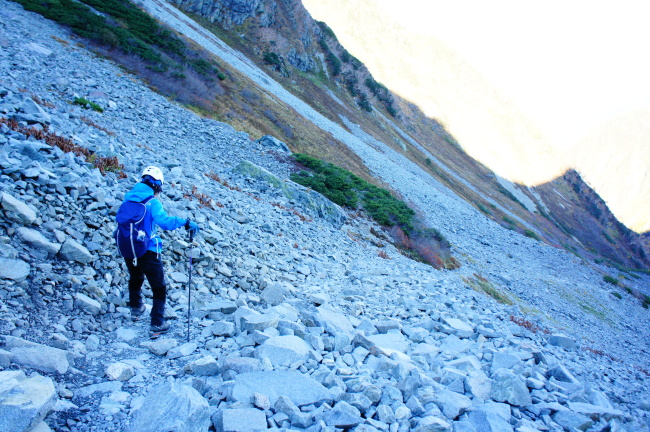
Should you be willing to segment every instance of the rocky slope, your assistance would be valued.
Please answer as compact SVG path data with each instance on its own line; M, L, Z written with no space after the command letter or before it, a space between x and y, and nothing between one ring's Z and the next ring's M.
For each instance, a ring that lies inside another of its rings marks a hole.
M614 297L599 273L567 254L499 227L435 182L424 195L417 169L401 160L366 156L374 169L437 219L454 245L464 267L455 272L442 272L409 260L371 232L381 231L364 219L350 216L285 180L290 168L275 157L287 150L272 139L256 141L222 123L202 119L159 96L114 65L79 48L68 32L8 1L0 0L0 118L0 187L1 191L0 244L0 431L103 431L200 430L240 431L261 429L391 431L475 431L648 430L648 332L648 313L635 299ZM192 245L184 232L167 233L164 260L169 281L169 317L175 325L170 337L149 341L146 321L133 323L125 306L126 273L110 238L116 208L145 165L162 165L168 181L163 202L170 213L198 221L203 231ZM84 159L51 146L37 132L46 129L102 156L118 156L127 178L102 174ZM103 114L71 104L76 96L84 96L105 108ZM484 288L515 298L516 306L507 307L483 293ZM194 274L188 287L189 256ZM188 324L188 294L193 310ZM632 281L640 289L646 280Z
M400 153L476 207L487 209L486 215L507 227L505 220L515 220L517 224L509 226L523 234L527 229L546 242L575 252L588 260L605 259L630 268L645 268L650 264L649 251L637 234L619 223L602 200L579 176L564 176L558 168L557 178L544 184L550 177L548 172L530 184L540 184L531 188L495 180L495 176L465 153L437 121L426 116L413 104L393 94L375 80L369 70L343 47L329 27L312 19L300 1L278 2L273 0L240 2L179 0L170 2L193 16L206 18L218 34L226 36L230 45L243 51L247 57L271 75L255 82L267 91L269 79L275 80L327 118L348 131L350 122L359 126L364 132ZM498 160L508 168L544 165L539 161L550 155L524 156L528 143L524 137L536 135L520 129L526 120L516 116L505 129L518 136L519 147L513 146L506 150L486 139L484 127L472 127L479 136L483 136L483 149L491 154L489 160ZM443 87L449 80L464 82L475 99L480 91L471 87L475 77L468 71L459 72L453 67L440 69L438 62L425 69L437 71L431 78L439 81ZM359 6L354 12L370 14L365 19L371 23L372 34L363 36L379 47L387 29L377 24L382 21L370 9ZM481 96L476 109L481 112L500 112L505 101L496 102L493 93ZM323 146L305 150L298 137L285 137L292 148L298 148L318 157L329 157ZM394 71L393 62L407 62L402 57L378 50L377 56L386 68ZM140 2L154 15L166 3L147 0ZM583 192L565 191L558 197L558 192L575 184ZM190 34L185 28L181 33L194 39L191 33L202 32L193 24ZM597 215L585 210L593 207L603 207ZM431 47L437 57L444 57L445 53ZM311 94L298 96L299 90L307 88ZM402 46L412 48L412 41L402 40ZM305 116L321 128L320 121ZM217 55L229 63L228 56ZM329 160L340 165L342 160ZM337 101L333 104L328 92ZM417 40L425 50L423 40ZM167 21L173 28L177 24Z

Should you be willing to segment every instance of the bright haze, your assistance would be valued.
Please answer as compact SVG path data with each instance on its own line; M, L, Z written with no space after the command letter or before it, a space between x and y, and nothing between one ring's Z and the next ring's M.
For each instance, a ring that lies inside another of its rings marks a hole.
M551 181L571 168L576 169L587 183L595 189L620 221L639 233L650 231L650 57L646 48L650 38L650 3L636 0L597 2L583 0L532 2L515 0L473 1L425 0L302 0L305 6L315 19L327 22L345 48L367 65L374 77L403 98L415 103L429 116L442 122L468 153L501 176L520 184L537 185Z

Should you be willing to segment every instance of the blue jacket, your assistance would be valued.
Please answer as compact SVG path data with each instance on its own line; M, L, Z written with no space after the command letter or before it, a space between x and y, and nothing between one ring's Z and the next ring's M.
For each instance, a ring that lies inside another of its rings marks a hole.
M160 201L156 198L151 198L146 205L147 209L147 216L144 222L144 228L150 235L150 241L148 249L159 254L162 252L162 248L163 242L156 233L158 226L166 230L173 230L182 227L186 224L186 219L181 218L168 215L165 211ZM125 196L125 201L141 202L147 198L154 195L153 189L144 183L137 183Z

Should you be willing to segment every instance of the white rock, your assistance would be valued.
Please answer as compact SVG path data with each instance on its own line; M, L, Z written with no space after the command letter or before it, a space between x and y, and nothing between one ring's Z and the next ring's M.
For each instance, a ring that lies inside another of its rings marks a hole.
M110 380L117 381L127 381L135 376L135 370L133 366L129 364L121 362L115 362L108 366L105 372L107 376Z
M54 406L57 396L53 381L49 378L36 374L28 377L21 371L0 371L0 432L30 431L40 423Z

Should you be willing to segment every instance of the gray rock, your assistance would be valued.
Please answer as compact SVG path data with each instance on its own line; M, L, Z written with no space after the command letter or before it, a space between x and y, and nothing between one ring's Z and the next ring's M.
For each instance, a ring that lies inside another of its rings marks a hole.
M226 321L217 321L212 325L211 330L212 334L216 336L221 336L230 337L234 335L236 330L234 323Z
M301 361L305 362L311 358L316 358L316 354L308 343L297 336L288 335L286 336L278 336L270 338L257 348L255 353L256 357L261 359L268 358L274 366L288 366L296 362Z
M470 373L465 379L465 388L466 392L476 397L486 400L490 398L491 390L491 381L486 374L481 371L476 371Z
M471 337L474 333L473 327L468 324L460 319L452 318L444 318L443 322L448 328L450 334L454 334L460 338L467 338Z
M563 365L559 364L548 370L547 375L550 379L551 376L559 381L564 382L575 384L579 384L580 383Z
M468 415L468 420L474 427L476 431L487 432L513 432L513 427L508 423L511 416L511 410L509 406L505 404L490 402L472 408Z
M415 432L451 432L452 428L451 424L444 420L438 417L432 416L427 416L422 418L418 421L417 426L412 430Z
M36 374L28 377L21 371L0 371L0 432L25 432L32 431L45 417L54 406L57 399L57 395L53 381L49 378Z
M166 355L168 351L176 347L178 343L176 339L165 338L159 339L155 341L149 345L149 350L154 354L161 356Z
M258 409L250 408L244 409L224 409L215 417L216 421L214 422L217 432L253 432L267 429L267 422L265 412Z
M268 149L290 154L292 153L288 146L286 144L274 137L269 135L266 135L255 141Z
M88 249L81 245L71 238L67 238L61 247L59 253L60 258L69 261L74 261L78 262L82 264L87 264L93 261L93 256L88 250Z
M330 334L335 335L341 333L352 335L354 334L354 328L346 316L341 313L334 310L330 307L326 305L317 308L317 312L314 317L317 321L318 325L325 328Z
M338 428L343 428L345 429L353 427L363 422L360 411L358 409L343 401L340 401L330 410L323 413L322 417L326 424Z
M608 420L616 419L620 419L624 417L624 413L620 410L581 402L569 402L568 407L571 411L582 414L595 420L602 419Z
M275 404L279 396L286 396L297 406L317 404L331 400L330 392L323 385L311 378L298 372L292 371L268 371L264 372L258 372L246 373L239 375L235 378L235 384L232 391L232 398L239 401L249 402L255 393L265 394L269 397L271 404Z
M228 356L225 361L223 367L226 370L232 370L239 374L260 371L263 369L262 363L258 359L249 357L242 357Z
M521 362L520 358L513 354L497 352L493 354L493 357L491 367L491 373L493 373L497 370L503 368L508 369L512 369L516 365L520 364Z
M92 315L97 315L101 310L101 303L91 298L86 295L78 292L75 296L75 305L79 308L87 312Z
M19 282L25 280L29 276L31 269L29 264L19 259L14 259L0 258L0 278L13 280Z
M590 418L584 415L570 411L566 410L564 411L560 411L556 413L552 416L552 419L566 430L579 430L584 431L590 428L594 423Z
M264 289L260 295L260 297L264 302L273 306L278 305L284 302L288 292L287 288L280 284L270 284Z
M16 232L21 241L32 248L38 250L43 250L51 257L58 253L62 246L59 244L51 242L44 237L41 233L33 229L21 227L16 230Z
M190 386L179 384L172 380L161 383L150 389L142 405L133 413L131 426L126 430L130 432L156 432L165 431L186 432L207 432L211 423L209 406L207 401L200 393Z
M199 376L211 376L216 375L219 371L219 366L217 362L214 357L208 356L204 356L187 365L194 375Z
M436 395L436 399L435 402L446 417L451 420L455 420L458 416L467 410L472 404L471 400L467 396L445 389Z
M175 347L171 349L167 352L166 357L170 359L175 359L188 356L192 354L196 350L198 346L195 342L187 342L179 346Z
M122 362L116 362L111 364L107 367L105 372L107 377L111 380L116 381L127 381L135 376L135 370L133 366L129 364Z
M574 339L563 334L554 334L549 337L548 342L551 345L561 347L567 349L575 349L576 343Z
M37 217L37 213L28 206L28 205L5 192L0 193L0 204L5 212L7 218L22 225L30 225L34 223Z
M31 342L18 338L6 336L6 347L13 355L13 362L20 365L33 368L43 372L64 374L69 370L69 353L63 350Z
M521 406L525 406L531 404L532 402L530 394L524 382L516 375L512 371L505 369L499 369L493 374L492 378L491 397L494 401L501 402L507 402L512 405Z
M9 351L5 351L7 350L0 349L0 368L8 369L12 361L14 354Z
M390 357L395 352L406 353L409 346L408 340L400 333L389 333L385 334L380 334L367 336L367 339L373 343L373 346L370 351L383 354Z

